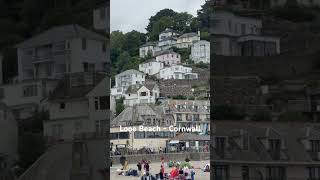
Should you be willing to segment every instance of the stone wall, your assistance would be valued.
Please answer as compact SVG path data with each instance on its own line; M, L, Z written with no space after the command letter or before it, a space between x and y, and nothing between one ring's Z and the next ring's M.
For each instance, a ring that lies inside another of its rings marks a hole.
M192 161L200 161L209 160L210 158L210 153L208 152L202 152L200 153L177 153L157 154L129 155L125 156L127 159L129 164L135 164L142 159L149 160L152 162L160 162L160 159L162 154L166 161L170 160L175 161L183 161L187 158L188 158ZM115 164L120 164L120 157L122 156L112 156L113 162Z

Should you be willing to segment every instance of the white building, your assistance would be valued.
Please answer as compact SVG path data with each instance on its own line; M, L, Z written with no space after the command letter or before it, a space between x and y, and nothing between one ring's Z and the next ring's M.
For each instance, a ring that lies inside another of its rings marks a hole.
M200 31L197 32L199 33L186 33L178 37L176 45L177 48L188 48L192 46L192 45L195 41L199 41L200 39Z
M156 60L157 62L161 62L165 64L163 65L170 65L177 64L181 63L181 55L173 51L169 50L164 50L166 51L162 51L156 54Z
M210 62L210 42L203 40L193 43L193 45L191 47L191 58L194 62L195 63L199 63L201 62L209 64Z
M57 80L44 79L42 80L33 80L25 81L18 83L8 84L4 84L0 86L0 101L6 104L12 111L16 119L25 119L32 116L33 112L38 109L46 109L46 102L49 95L57 85Z
M132 69L128 70L127 70L115 76L115 85L111 90L111 95L117 97L115 98L123 97L125 93L125 92L130 85L140 84L144 84L145 80L145 74L142 72Z
M192 69L191 67L187 67L180 65L172 65L172 66L164 68L165 69L160 70L159 78L162 79L166 80L169 79L198 79L198 74L196 73L192 73Z
M54 91L50 97L48 103L50 116L49 120L45 120L43 125L44 129L44 136L52 140L72 140L76 134L86 134L87 137L95 137L103 135L106 132L110 118L109 89L110 88L109 83L110 79L104 74L98 74L86 73L82 75L78 74L67 76L61 80L60 84Z
M7 107L4 103L0 103L0 125L1 129L0 134L0 151L1 165L7 164L6 165L5 167L1 166L0 173L0 179L1 177L1 171L3 168L12 167L11 164L18 160L18 124L12 113L8 106Z
M154 104L156 101L156 97L157 99L160 95L160 90L157 84L146 84L142 85L130 85L125 94L125 96L124 105L129 106L137 105L142 104Z
M110 1L106 1L106 3L100 4L95 10L94 8L93 15L93 20L94 28L97 30L101 30L107 32L105 33L109 33L110 31L110 17L109 19L110 11Z
M149 56L153 56L155 51L156 45L156 43L149 42L145 44L139 48L139 56L142 58Z
M143 72L148 75L154 75L160 72L160 70L164 68L164 63L160 62L158 62L154 59L152 59L143 63L139 64L139 71Z
M214 53L218 55L231 56L267 56L280 54L280 39L276 37L265 36L261 35L262 24L261 20L253 18L247 17L242 17L234 14L230 12L217 10L212 17L211 21L212 25L211 32L213 39L212 45Z
M107 43L106 45L107 38L101 35L86 29L77 25L66 25L52 28L17 45L18 53L18 57L19 81L34 79L57 78L62 77L65 73L86 72L104 71L107 65Z
M174 38L180 35L179 34L179 33L169 28L166 28L165 31L161 32L159 35L159 41L161 41L168 38Z
M169 38L162 39L162 40L158 42L157 51L161 50L164 51L162 50L167 50L171 48L172 47L176 46L177 40L178 39L171 37L167 37Z

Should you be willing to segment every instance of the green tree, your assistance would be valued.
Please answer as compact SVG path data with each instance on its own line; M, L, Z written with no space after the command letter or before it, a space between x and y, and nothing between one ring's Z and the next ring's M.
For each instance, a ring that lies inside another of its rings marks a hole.
M158 35L167 28L173 28L174 24L174 18L172 17L161 17L160 19L153 24L152 29L148 34L149 37L151 41L157 41L158 39Z
M146 29L149 33L153 31L154 27L153 27L155 23L161 19L163 17L173 17L178 13L171 9L162 9L164 10L160 10L157 14L156 12L156 15L150 17L149 22L149 24L148 24Z

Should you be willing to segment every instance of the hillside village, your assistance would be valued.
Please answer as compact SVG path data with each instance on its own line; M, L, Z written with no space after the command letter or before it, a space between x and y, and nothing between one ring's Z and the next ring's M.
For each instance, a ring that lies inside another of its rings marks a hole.
M181 54L174 52L175 48L180 49L190 49L189 57L193 62L193 64L210 64L210 43L200 38L200 31L192 33L181 33L167 27L164 31L160 32L158 42L147 42L139 48L139 57L147 59L138 65L138 69L129 69L115 75L115 85L111 89L111 104L116 104L115 108L123 105L123 110L117 113L117 109L113 109L115 115L111 123L111 139L112 153L115 155L126 153L131 153L147 151L158 152L161 148L167 152L178 152L182 149L186 149L198 151L204 151L203 147L208 143L209 137L210 125L209 78L209 72L205 69L197 68L198 73L196 73L192 65L182 61ZM134 127L138 129L139 125L152 126L161 126L161 132L148 132L141 134L130 132L125 133L120 131L119 126L126 127ZM174 133L167 128L171 126L189 128L198 126L201 130L198 135L194 134L191 139L186 139L182 133ZM180 143L172 144L173 139L180 141Z
M211 6L214 12L211 17L211 54L214 60L211 64L212 104L213 119L211 135L211 140L213 148L211 152L213 172L211 179L274 179L289 180L294 179L298 180L319 178L318 172L319 160L319 150L316 145L319 141L319 65L319 1L306 1L298 0L294 1L248 0L241 1L213 0Z

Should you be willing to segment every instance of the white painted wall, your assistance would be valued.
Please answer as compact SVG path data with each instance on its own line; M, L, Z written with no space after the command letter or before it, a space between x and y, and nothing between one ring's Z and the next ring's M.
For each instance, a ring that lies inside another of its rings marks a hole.
M191 58L195 63L199 63L201 62L206 63L210 63L210 42L202 40L203 41L199 41L193 44L191 48Z
M145 75L142 73L129 73L131 74L121 75L119 74L115 76L115 79L116 83L115 87L127 87L131 85L138 84L143 84L145 81Z
M139 64L139 71L141 71L145 73L145 74L152 75L159 73L160 71L164 66L165 65L161 62L153 61L149 61L151 62L147 62L145 63Z
M154 53L154 46L150 45L146 46L143 46L139 48L139 55L142 59L143 58L149 55L149 52L153 57Z
M156 98L158 98L160 94L160 90L158 86L156 86L151 90L148 89L144 86L143 86L135 93L125 94L125 96L124 105L129 106L131 106L139 104L153 104L156 102ZM141 92L146 92L146 96L141 96Z
M160 79L186 79L186 76L193 76L195 80L196 79L198 78L198 74L196 73L192 73L192 68L188 67L185 67L181 65L172 65L172 66L165 68L161 70L160 71L160 76L159 74Z
M170 65L177 64L181 63L181 55L177 53L173 52L168 52L168 53L157 56L156 55L156 60L157 62L161 62L165 64L166 65Z

